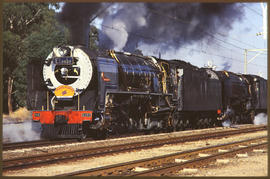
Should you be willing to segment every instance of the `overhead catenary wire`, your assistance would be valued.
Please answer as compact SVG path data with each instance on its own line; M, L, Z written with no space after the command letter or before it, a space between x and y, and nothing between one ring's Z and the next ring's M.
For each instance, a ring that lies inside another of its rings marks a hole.
M98 16L105 12L108 8L112 6L112 3L109 3L108 5L96 13L95 16L90 19L89 23L93 22Z
M193 51L197 51L204 54L209 55L220 57L228 59L232 61L236 61L240 63L245 63L240 60L230 57L223 56L219 54L206 53L206 52L201 49L202 50L199 50L182 46L180 47L183 48L188 49ZM215 41L219 41L239 49L244 50L246 49L244 48L243 48L229 42L227 42L219 38L218 38L209 32L208 32L203 29L202 28L202 32L205 33L213 38ZM194 25L191 22L180 19L179 18L170 16L166 14L166 15L152 9L149 10L160 15L166 16L171 19L190 25ZM135 36L146 39L159 42L158 41L156 38L152 37L150 37L136 33L132 32L128 32L130 36ZM230 52L232 56L232 51L237 52L239 52L228 47L224 46L220 44L214 43L221 47L226 49L230 51ZM103 24L98 24L105 28L109 28L112 29L119 31L123 31L114 27L108 26L107 26ZM251 45L234 38L230 38L240 43L250 46L254 47L256 46ZM101 13L103 13L107 8L111 6L111 4L110 4L102 10ZM215 33L223 37L225 37L225 35L220 33ZM160 43L171 45L166 42L162 41L162 43L160 40ZM252 64L256 66L261 66L265 67L266 66L256 64ZM123 28L124 31L127 32L127 30Z
M248 9L255 14L256 14L262 17L263 15L256 10L255 10L252 8L251 8L243 3L242 6L246 7Z
M192 22L186 21L185 20L175 17L165 14L162 13L158 11L152 9L148 9L152 12L162 16L165 16L176 21L190 25L195 25L191 23ZM202 32L215 39L222 42L230 45L235 47L236 48L243 50L245 49L229 42L223 41L225 40L220 39L215 36L210 32L205 31L202 27L201 29L201 33Z
M178 21L182 23L188 24L190 25L194 25L191 22L187 21L184 20L177 17L174 17L166 14L162 14L160 11L156 11L156 10L151 9L149 10L159 15L166 16L171 19ZM217 40L230 45L242 50L245 50L245 48L243 48L229 42L227 42L218 38L215 36L210 32L210 33L201 28L202 32L203 32ZM243 42L237 39L233 39L235 40L246 45L248 45L254 47L254 46ZM224 37L226 35L224 35L220 33L216 33ZM263 66L261 65L254 64L252 65L259 66ZM236 60L235 58L234 60Z
M251 47L256 48L254 45L241 41L240 40L233 37L228 37L231 39L238 42ZM217 34L223 37L225 37L227 36L218 32L217 33Z
M194 25L191 22L181 19L177 17L170 16L166 14L162 14L160 11L152 10L154 9L149 9L151 13L151 11L156 14L166 16L171 19L176 20L182 23L183 23L190 25ZM243 50L247 49L248 48L243 48L236 45L232 43L224 41L225 40L220 39L213 35L213 33L205 31L203 28L202 31L203 32L212 37L214 40L219 41L224 43L235 47L236 48ZM229 38L233 39L233 40L246 45L251 46L254 48L256 48L256 47L252 45L245 42L243 42L235 38L231 37ZM100 11L99 11L97 16L102 13L112 5L111 2L109 5L104 8ZM140 34L136 34L137 36L141 36L142 38L149 39L154 39L151 37L147 37ZM231 51L236 51L228 48L220 44L216 44L219 46L223 46L222 47L227 49ZM219 35L222 37L226 37L227 36L221 33L217 32L215 33ZM244 5L243 2L242 5Z
M169 45L171 45L166 42L162 41L156 39L152 37L145 36L137 33L129 32L125 29L126 28L121 27L123 30L110 26L102 24L98 24L94 22L93 22L94 24L99 25L105 28L107 28L118 31L123 32L124 32L124 31L129 33L129 35L138 36L136 37L146 38L152 40L156 42L163 43ZM217 56L218 57L225 58L232 61L236 61L240 63L243 63L244 65L244 62L238 59L224 56L218 54L208 53L204 51L201 50L188 47L181 46L181 48L190 49L188 50L196 51L200 53L203 53L207 55ZM259 66L264 67L266 66L250 63L251 64L255 66Z
M210 36L215 40L222 42L225 44L227 44L234 47L242 50L246 49L247 48L243 48L236 45L232 43L228 42L225 41L219 38L218 38L211 32L206 31L202 28L201 27L201 32L203 32ZM151 9L149 10L152 11L152 12L162 16L165 16L173 20L186 24L191 25L195 25L193 24L189 21L184 20L177 17L169 16L171 15L164 14L159 11L158 11ZM248 46L251 47L256 48L255 46L248 43L242 41L238 39L232 37L228 37L231 39L238 42ZM223 37L225 37L227 36L219 32L217 32L215 33ZM222 46L225 48L227 47Z

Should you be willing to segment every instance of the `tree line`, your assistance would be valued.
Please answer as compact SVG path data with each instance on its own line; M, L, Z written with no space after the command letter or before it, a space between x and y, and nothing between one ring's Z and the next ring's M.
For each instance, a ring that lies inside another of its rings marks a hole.
M27 65L30 61L37 60L44 60L55 45L56 46L62 44L68 44L70 37L68 29L57 21L55 9L59 8L59 3L3 3L3 77L3 113L9 113L20 107L24 107L26 103L27 80L26 82Z
M53 47L64 44L71 44L71 39L69 30L65 24L61 24L57 19L57 14L56 10L60 8L59 3L3 3L3 82L3 112L7 114L12 112L20 107L26 107L27 83L27 65L28 63L36 60L43 61L53 49ZM93 25L91 25L88 37L89 38L87 46L92 50L99 51L99 36L98 29Z

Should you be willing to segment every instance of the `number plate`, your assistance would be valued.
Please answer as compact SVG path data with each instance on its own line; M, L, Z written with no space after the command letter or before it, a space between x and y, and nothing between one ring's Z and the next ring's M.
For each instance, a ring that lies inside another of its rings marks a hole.
M61 57L59 58L55 58L53 59L53 63L57 65L73 65L74 61L75 60L71 57Z

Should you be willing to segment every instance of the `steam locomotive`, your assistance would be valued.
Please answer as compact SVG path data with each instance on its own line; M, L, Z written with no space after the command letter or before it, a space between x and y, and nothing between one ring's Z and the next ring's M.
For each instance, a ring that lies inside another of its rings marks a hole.
M99 52L92 51L82 46L59 46L54 48L45 61L33 61L28 65L27 76L28 81L27 96L27 108L32 111L33 125L42 127L41 136L45 138L77 138L82 139L88 136L99 138L104 138L111 133L142 131L176 131L188 128L203 128L211 126L218 126L223 121L229 119L235 123L251 123L257 113L266 112L267 108L267 81L259 76L238 74L226 71L215 71L209 68L199 68L181 60L166 60L151 56L145 56L123 52L116 52L111 50Z

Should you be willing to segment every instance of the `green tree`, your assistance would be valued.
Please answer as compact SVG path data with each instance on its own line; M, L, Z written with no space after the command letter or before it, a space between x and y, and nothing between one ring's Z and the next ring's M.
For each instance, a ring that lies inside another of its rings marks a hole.
M68 30L57 22L55 11L51 7L57 8L59 4L39 3L4 3L3 6L3 78L4 91L3 93L5 112L12 112L14 107L25 106L26 102L26 67L29 62L33 60L41 60L45 59L53 47L60 44L68 43L69 35Z
M4 31L3 34L3 78L4 92L3 90L4 98L4 102L7 101L6 105L8 106L9 112L12 112L12 103L11 98L12 100L12 95L14 79L14 73L16 70L18 62L20 59L22 47L21 41L21 37L9 31ZM20 48L17 47L19 46Z

